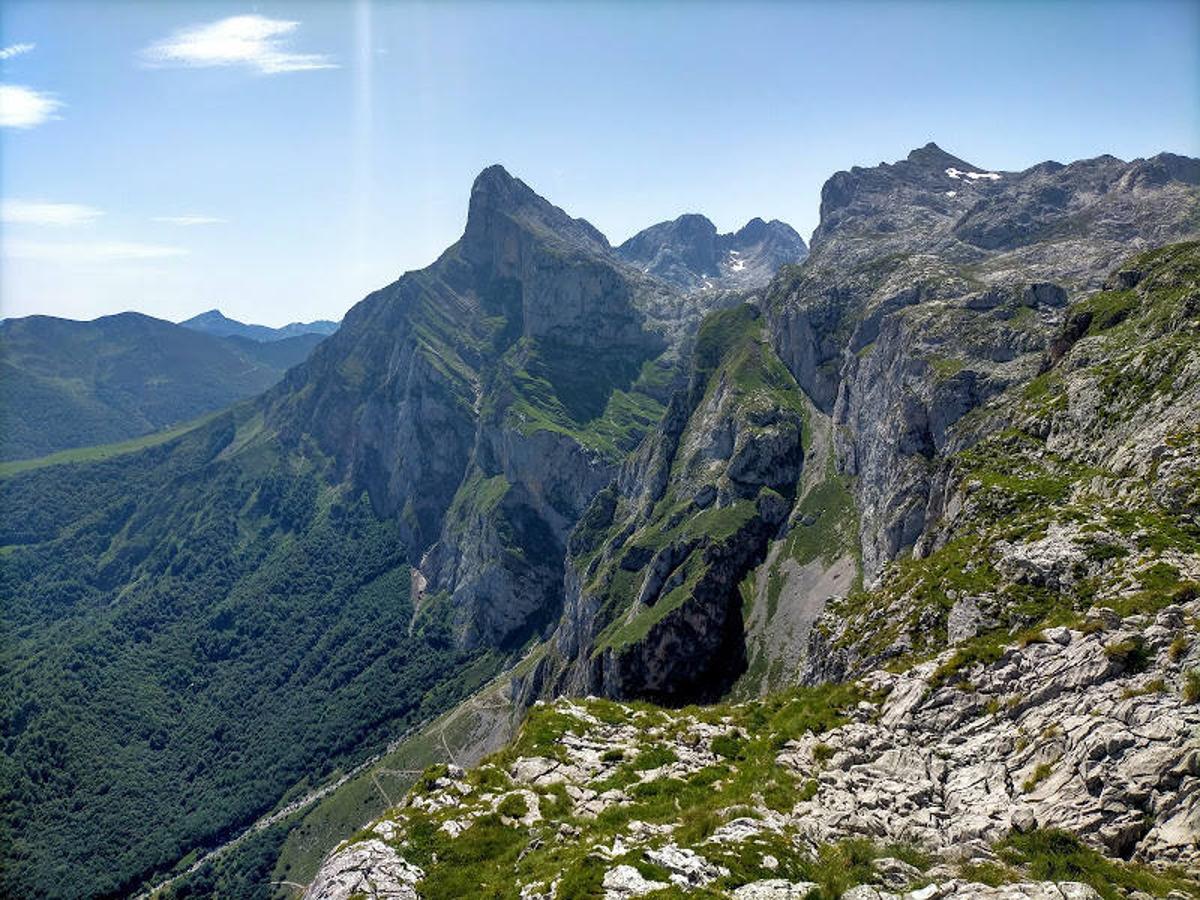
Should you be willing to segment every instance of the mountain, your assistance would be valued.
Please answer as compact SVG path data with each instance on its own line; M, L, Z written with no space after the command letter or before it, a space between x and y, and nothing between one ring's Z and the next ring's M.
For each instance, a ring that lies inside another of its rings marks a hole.
M778 679L780 660L802 670L810 633L828 598L875 585L888 564L914 547L941 513L937 463L952 446L954 425L971 411L1036 376L1074 297L1101 286L1109 270L1140 245L1197 233L1200 185L1195 166L1175 156L1125 164L1109 159L1009 173L990 173L929 145L896 164L835 174L823 189L822 216L807 263L783 270L765 291L760 314L715 313L701 330L688 387L673 398L659 426L626 462L618 479L588 509L571 539L563 620L554 643L522 688L536 693L594 693L621 698L698 699L714 691L763 689ZM1031 222L1030 199L1048 171L1061 192L1062 221L1039 243L1017 229L1010 243L984 249L962 241L963 224L978 220L982 204L1019 222ZM980 197L956 212L945 208L945 181L965 181ZM1114 237L1116 219L1139 224L1149 237ZM1084 214L1096 230L1070 232ZM1097 167L1107 175L1108 190L1097 189ZM803 432L803 460L797 459L796 432Z
M653 272L497 165L475 179L463 235L431 265L371 294L279 384L175 439L127 457L0 478L3 535L0 680L9 789L0 822L8 846L0 892L15 895L124 895L158 882L174 896L267 896L269 881L305 884L310 897L514 895L539 896L639 895L647 883L752 896L803 896L800 881L917 881L917 861L943 881L1056 880L1064 859L1148 890L1161 875L1123 862L1195 864L1193 802L1200 785L1187 748L1199 651L1186 632L1200 566L1194 509L1198 165L1181 157L1042 165L1018 174L980 169L929 145L895 164L837 173L826 184L810 257L755 287L695 290L668 267ZM691 244L667 227L637 253L691 260ZM464 771L510 733L516 741L469 775ZM1100 752L1113 782L1088 780ZM416 784L403 809L369 824ZM416 775L417 760L454 763Z
M807 256L808 250L802 238L788 225L777 220L767 222L755 217L735 233L719 234L711 221L699 214L686 214L672 221L657 224L638 233L616 249L617 255L630 264L686 290L722 288L758 288L766 285L782 266L799 263Z
M278 328L254 324L247 324L225 317L217 308L205 312L179 323L183 327L221 337L235 336L260 342L268 342L281 340L307 334L314 334L325 336L332 334L338 329L339 323L327 320L318 320L308 323L295 322Z
M241 338L216 338L136 313L124 313L84 322L41 316L4 320L0 325L0 393L4 397L3 459L25 459L71 448L128 439L196 417L259 393L274 384L288 368L302 361L322 338L307 334L264 345Z
M296 790L361 761L401 732L447 709L507 665L557 621L568 533L586 506L657 421L675 383L684 377L686 352L706 311L742 297L724 291L693 299L624 263L595 228L552 205L497 166L473 184L464 235L432 265L372 294L275 387L166 444L101 463L41 470L0 480L6 523L4 631L22 636L4 649L6 712L14 734L6 749L18 785L3 820L18 862L4 869L8 894L126 894L191 853L222 842ZM47 771L42 766L49 746L80 748ZM53 827L68 801L90 813ZM73 715L82 689L90 693L89 715Z
M634 896L662 889L740 897L1107 897L1196 893L1199 777L1192 762L1200 699L1200 643L1194 637L1200 579L1199 407L1200 191L1195 161L1167 155L1125 163L1110 158L1004 174L978 168L928 145L896 164L835 174L827 184L810 259L779 274L757 303L709 313L664 414L569 534L562 618L553 636L514 671L510 699L515 715L541 698L508 747L468 772L453 765L428 769L405 799L325 860L304 896L342 899L371 884L429 897L462 895L468 858L472 891L503 883L527 896ZM745 702L671 711L633 701L710 703L722 696Z

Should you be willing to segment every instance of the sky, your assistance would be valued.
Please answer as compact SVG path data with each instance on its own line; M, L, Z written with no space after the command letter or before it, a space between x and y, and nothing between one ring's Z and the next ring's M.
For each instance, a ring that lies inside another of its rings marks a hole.
M233 318L272 325L340 316L366 293L431 262L462 233L472 179L496 161L554 203L594 223L615 245L649 224L700 211L726 232L757 216L787 220L807 238L817 223L820 186L836 170L897 160L930 141L986 170L1019 170L1049 158L1063 162L1110 153L1127 160L1166 151L1200 156L1200 2L1090 2L536 2L89 2L85 0L4 0L0 7L0 317L46 314L85 319L130 309L177 321L216 306Z

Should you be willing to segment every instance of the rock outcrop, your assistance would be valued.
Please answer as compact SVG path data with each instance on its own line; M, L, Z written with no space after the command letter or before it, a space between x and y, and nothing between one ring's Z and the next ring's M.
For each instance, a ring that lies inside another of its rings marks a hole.
M1047 897L1141 896L1134 889L1183 898L1199 886L1182 872L1200 875L1200 705L1191 682L1200 660L1195 628L1200 600L1166 606L1153 620L1099 611L1080 628L1047 629L1037 640L1007 645L981 662L964 662L954 650L900 672L873 670L852 687L808 689L766 700L672 713L599 701L561 701L535 709L513 746L470 773L446 767L429 772L404 804L372 827L373 836L347 845L330 858L306 897L334 900L351 896L351 881L370 896L442 896L460 878L449 861L470 853L481 888L500 878L524 898L557 898L588 889L607 898L637 897L664 888L744 899L841 895L845 898ZM1075 880L1038 880L1033 871L1077 871ZM1137 640L1136 655L1119 649Z

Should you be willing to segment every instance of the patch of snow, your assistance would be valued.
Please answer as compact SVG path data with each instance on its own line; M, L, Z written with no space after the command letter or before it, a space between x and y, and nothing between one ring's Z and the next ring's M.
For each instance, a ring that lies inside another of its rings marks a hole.
M734 272L739 272L745 269L745 263L742 259L737 259L732 262L731 269Z
M999 180L1001 176L997 173L987 172L965 172L953 167L945 169L945 173L951 178L956 180L963 177L973 180L985 179L990 180Z
M957 196L957 192L953 190L945 191L945 196L952 198Z

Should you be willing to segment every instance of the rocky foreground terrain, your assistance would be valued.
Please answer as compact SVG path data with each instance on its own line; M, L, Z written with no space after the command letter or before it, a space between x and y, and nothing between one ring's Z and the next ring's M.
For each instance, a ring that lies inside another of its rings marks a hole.
M1078 628L1057 627L1026 635L985 662L958 666L953 649L903 671L874 670L850 685L795 690L766 700L672 711L600 700L560 700L534 709L514 745L469 772L444 766L429 770L404 803L334 853L305 894L306 898L508 896L531 898L675 896L906 898L963 897L1057 898L1195 896L1200 869L1200 675L1200 600L1166 606L1156 616L1121 617L1106 607L1089 610Z

